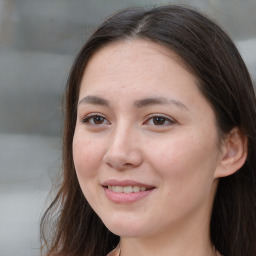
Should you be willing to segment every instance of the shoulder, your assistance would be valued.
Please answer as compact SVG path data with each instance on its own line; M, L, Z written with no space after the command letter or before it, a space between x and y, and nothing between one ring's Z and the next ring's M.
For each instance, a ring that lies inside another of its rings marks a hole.
M117 248L111 251L107 256L119 256L120 250L118 246Z

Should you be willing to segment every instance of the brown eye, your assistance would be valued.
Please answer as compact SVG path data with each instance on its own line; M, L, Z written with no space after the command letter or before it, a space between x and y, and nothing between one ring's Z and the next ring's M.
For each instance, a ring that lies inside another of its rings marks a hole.
M106 119L100 116L94 116L93 119L93 123L96 124L102 124L104 121Z
M177 122L170 117L168 117L161 115L153 115L153 116L151 115L146 121L145 123L144 121L144 124L154 126L168 126L173 124Z
M152 120L154 125L164 125L167 120L165 119L167 118L161 117L153 117Z
M105 118L103 116L97 115L92 115L88 116L82 119L82 123L84 123L88 125L100 125L109 124L109 121Z

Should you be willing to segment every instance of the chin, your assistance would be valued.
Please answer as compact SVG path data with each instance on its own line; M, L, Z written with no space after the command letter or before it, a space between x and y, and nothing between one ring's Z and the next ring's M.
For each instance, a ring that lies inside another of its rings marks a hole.
M130 227L118 227L114 228L110 227L107 227L112 233L118 236L123 237L143 237L145 233L144 231L143 233L141 229L140 231L135 228L136 229L134 229Z
M141 222L143 221L135 220L129 220L127 217L126 220L123 216L123 218L116 219L112 218L111 220L102 220L106 227L113 233L121 237L138 237L143 236L143 234L147 233L147 231L145 227L146 223Z

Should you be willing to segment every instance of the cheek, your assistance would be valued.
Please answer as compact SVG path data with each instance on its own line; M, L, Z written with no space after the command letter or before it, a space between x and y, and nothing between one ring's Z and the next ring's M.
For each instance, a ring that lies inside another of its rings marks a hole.
M75 131L73 142L73 156L75 168L78 176L78 179L85 177L87 177L86 178L95 176L98 173L95 171L101 162L100 158L102 154L102 146L98 145L97 141L94 140L88 136L86 136L82 135L79 131Z
M214 181L213 176L214 170L216 166L216 161L214 161L212 155L214 152L208 147L203 146L203 144L195 141L191 141L187 144L187 138L178 137L179 139L171 141L172 143L155 147L156 154L152 154L151 165L158 176L161 183L162 201L162 206L163 204L167 213L166 219L170 218L169 213L172 212L173 218L187 216L193 211L199 208L203 204L208 205L211 201L211 197L213 182Z
M176 136L162 141L161 143L154 144L154 153L151 153L151 164L167 185L168 182L170 190L174 193L183 189L188 190L197 189L198 184L205 184L209 187L209 182L212 182L214 171L216 167L218 150L217 151L216 139L213 135L205 137L204 138L200 135L185 133L185 135ZM151 149L151 146L147 147Z

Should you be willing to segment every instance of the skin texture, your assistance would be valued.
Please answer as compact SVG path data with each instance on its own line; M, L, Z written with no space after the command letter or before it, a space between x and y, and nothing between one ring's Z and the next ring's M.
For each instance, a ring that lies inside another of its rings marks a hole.
M154 43L141 40L131 40L111 44L101 49L92 56L85 70L79 95L77 122L73 142L73 156L79 182L86 199L108 228L114 233L121 236L121 248L122 256L137 255L195 255L200 256L215 255L209 239L209 224L213 200L218 181L217 177L228 175L233 169L226 173L223 164L223 152L229 156L225 148L220 152L218 145L218 136L214 113L209 103L198 89L195 77L185 69L178 57L172 52ZM119 181L129 180L149 185L154 188L146 197L131 203L117 203L110 200L106 196L103 183L111 179ZM145 101L145 99L162 98L161 102ZM91 96L101 98L96 100ZM165 119L156 119L160 116Z

